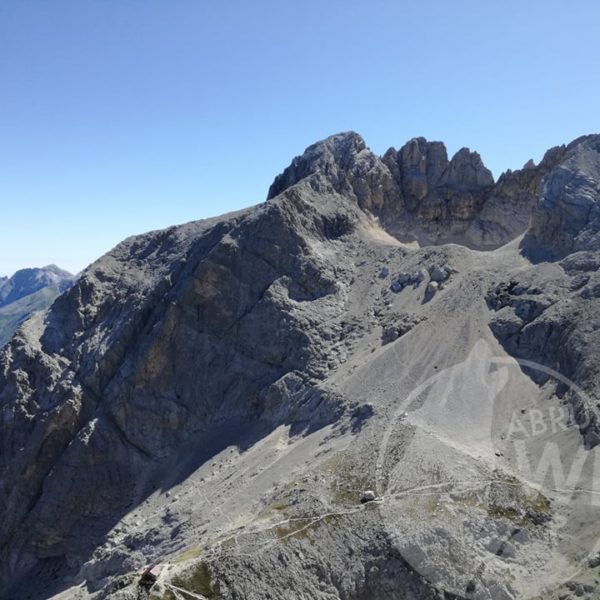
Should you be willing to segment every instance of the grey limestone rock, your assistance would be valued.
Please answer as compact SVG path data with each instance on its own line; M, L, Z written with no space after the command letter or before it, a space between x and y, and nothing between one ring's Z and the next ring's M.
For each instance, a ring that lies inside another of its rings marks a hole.
M391 147L381 158L371 152L358 134L351 132L333 136L311 146L275 179L269 191L268 199L303 181L319 193L344 193L376 217L387 231L402 241L416 240L424 244L456 242L475 248L491 249L502 245L526 231L543 177L560 161L564 147L550 150L539 165L503 174L497 183L476 152L463 147L449 160L444 143L417 138L409 141L399 151Z
M435 265L430 268L429 273L430 277L433 282L441 283L445 281L450 277L450 273L446 266L441 266Z
M530 235L540 245L548 250L552 255L561 257L575 251L600 249L600 136L592 135L574 141L566 149L564 158L550 172L545 179L539 201L533 212Z

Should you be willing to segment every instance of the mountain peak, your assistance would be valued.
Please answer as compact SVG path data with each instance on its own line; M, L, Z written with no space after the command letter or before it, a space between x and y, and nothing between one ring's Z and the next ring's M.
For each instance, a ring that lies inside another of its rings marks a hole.
M10 277L0 277L0 346L7 342L20 324L34 312L48 308L56 298L59 295L73 284L74 276L54 265L49 265L41 268L30 268L20 269Z
M66 271L61 269L55 265L50 265L40 268L24 268L17 271L10 277L5 279L0 288L0 306L7 304L39 290L49 285L54 285L61 286L63 283L72 281L73 275Z
M332 135L307 147L303 154L296 156L288 167L279 175L275 179L269 190L267 199L271 199L304 179L321 174L330 176L342 169L347 169L354 163L358 154L367 149L365 142L361 136L352 131Z
M331 136L307 148L303 154L293 159L291 163L275 180L269 191L268 200L297 185L306 185L318 193L337 193L357 203L360 207L378 218L388 232L404 241L416 240L428 244L456 241L472 247L492 247L502 244L525 230L525 217L516 220L513 224L493 223L478 224L477 219L495 184L493 174L485 166L479 154L465 147L461 148L449 159L446 147L443 142L416 137L408 141L398 150L392 147L381 158L370 151L362 137L352 131ZM517 210L524 212L530 210L533 199L533 193L526 204Z
M449 161L445 143L438 141L429 141L423 137L415 137L404 144L398 151L392 146L382 157L378 157L369 150L363 138L355 132L351 131L332 135L306 148L303 154L296 156L285 170L276 177L269 190L268 200L308 178L321 176L329 179L338 192L341 178L351 179L358 166L358 171L377 171L383 179L392 175L396 180L405 179L409 193L414 194L420 201L426 194L426 190L432 186L443 186L458 189L475 191L494 184L493 174L484 165L480 155L466 147L459 149Z

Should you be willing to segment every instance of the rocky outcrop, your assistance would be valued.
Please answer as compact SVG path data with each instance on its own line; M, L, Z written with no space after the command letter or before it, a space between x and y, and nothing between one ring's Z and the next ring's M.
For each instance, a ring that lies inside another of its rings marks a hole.
M538 200L544 178L560 161L565 152L565 146L553 148L546 152L540 164L536 167L531 160L520 170L513 171L509 170L502 174L482 206L477 218L467 233L467 237L483 238L488 241L489 247L500 245L507 240L514 239L528 230L533 212Z
M600 136L594 135L577 139L567 147L560 163L553 168L545 179L539 201L533 214L530 235L533 243L544 248L554 257L561 257L575 251L588 250L596 250L600 248Z
M391 202L381 208L378 215L388 230L401 239L409 241L412 237L423 243L437 243L443 240L449 241L454 237L463 233L466 225L475 219L487 192L494 184L492 173L483 165L479 155L464 148L458 151L452 159L448 160L445 146L439 142L428 142L422 137L409 142L398 151L391 149L384 155L383 161L395 176L403 203ZM407 213L407 218L403 218L403 211Z
M332 136L307 148L303 154L293 159L292 163L275 179L269 190L267 199L270 200L291 187L301 182L307 183L315 193L322 194L337 193L355 199L359 206L371 209L383 208L386 204L398 198L399 191L397 183L384 163L366 147L364 140L353 131Z
M598 317L600 310L600 258L595 252L572 253L559 263L560 268L553 264L539 264L520 273L518 278L502 282L487 294L487 302L493 312L490 328L511 355L558 372L569 380L576 383L579 389L594 389L600 375L600 368L595 358L600 352L600 321ZM576 392L573 386L565 385L563 393L571 408L574 421L578 426L588 449L600 445L600 416L593 396ZM548 370L528 368L527 372L536 382L543 384L552 379Z
M391 147L382 157L374 156L360 136L351 132L333 136L310 147L276 178L269 191L269 199L301 181L307 181L316 193L341 193L355 199L359 206L377 217L387 231L402 241L416 240L422 244L460 243L473 248L489 249L501 246L525 231L543 178L560 158L560 149L549 151L538 167L530 163L523 170L504 173L496 184L491 173L484 165L479 154L463 147L449 161L444 143L417 138L409 141L399 151Z

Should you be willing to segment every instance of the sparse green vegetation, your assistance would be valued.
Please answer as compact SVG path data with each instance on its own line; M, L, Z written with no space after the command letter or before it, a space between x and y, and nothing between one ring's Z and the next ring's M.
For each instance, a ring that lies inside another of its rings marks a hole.
M179 576L173 579L173 585L184 590L197 594L201 594L209 600L218 600L220 597L220 590L219 583L213 580L213 576L209 566L205 561L200 561L189 574Z
M524 525L524 516L522 512L512 507L508 506L503 506L495 504L490 504L487 508L488 515L495 518L501 517L517 523L515 524Z
M236 545L236 541L235 537L231 536L232 537L225 538L220 544L222 549L223 548L230 548Z
M505 518L522 527L533 524L538 525L550 519L551 507L549 499L538 491L527 493L520 481L514 477L502 471L496 470L494 474L496 482L492 484L490 495L487 506L487 511L490 516Z
M273 528L274 535L279 539L286 538L293 535L294 537L304 538L308 537L307 531L312 524L312 519L306 518L301 518L297 519L291 520L284 524L278 525Z
M330 525L336 523L340 515L332 514L319 518L300 518L291 520L283 524L278 525L273 528L273 532L277 539L284 539L289 537L293 537L305 539L309 537L309 532L317 528L323 524Z
M549 499L540 492L536 492L535 494L529 495L524 497L524 501L531 509L537 512L544 513L549 513L551 508L551 504Z
M285 498L280 498L272 503L266 506L259 514L259 518L268 518L273 516L273 513L278 513L284 516L288 516L290 506L288 500Z
M152 594L149 596L149 600L177 600L177 599L173 592L169 590L166 590L162 596L157 596L156 594Z
M281 500L274 503L270 506L271 509L280 512L287 512L289 508L288 504L285 501Z
M327 473L331 476L331 489L333 501L337 504L348 505L360 504L361 495L363 490L375 488L371 475L356 471L356 467L345 457L341 455L336 455L329 460L326 464Z
M203 548L202 546L193 546L184 551L183 553L177 556L173 559L173 563L176 564L184 562L192 559L197 558L202 554Z

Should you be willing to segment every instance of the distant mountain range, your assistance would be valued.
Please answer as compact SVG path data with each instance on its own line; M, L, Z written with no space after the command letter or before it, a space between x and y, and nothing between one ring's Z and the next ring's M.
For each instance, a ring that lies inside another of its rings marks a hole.
M28 268L20 270L10 277L0 277L0 346L4 345L12 336L21 323L34 311L44 310L52 304L56 297L72 285L75 278L72 274L54 265L49 265L41 268Z

